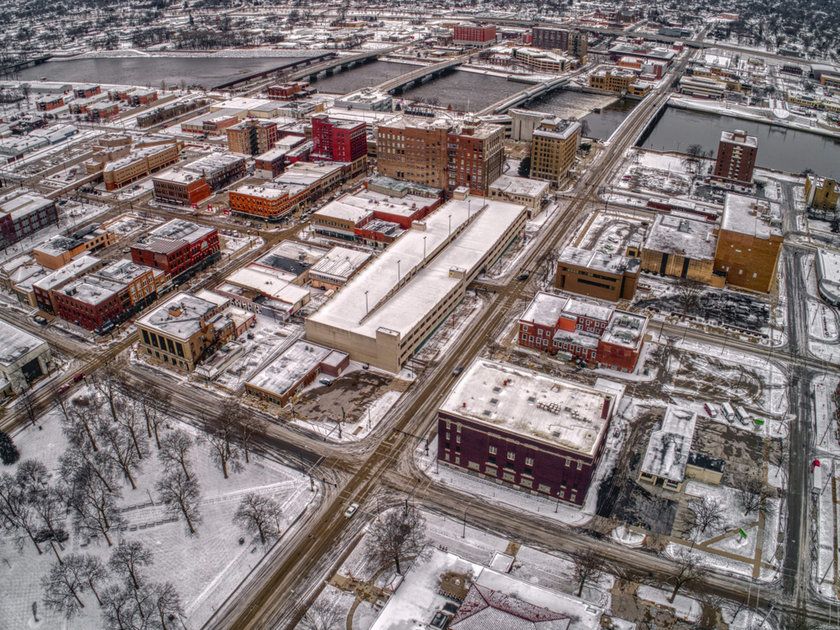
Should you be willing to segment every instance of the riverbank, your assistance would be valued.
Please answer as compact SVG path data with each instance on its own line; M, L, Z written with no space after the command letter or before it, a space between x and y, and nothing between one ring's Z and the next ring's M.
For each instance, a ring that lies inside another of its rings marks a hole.
M776 117L770 109L731 104L723 102L672 95L667 104L676 108L718 114L790 129L818 134L840 139L840 128L832 129L819 126L815 126L805 122L803 118L791 112L789 117L783 120Z

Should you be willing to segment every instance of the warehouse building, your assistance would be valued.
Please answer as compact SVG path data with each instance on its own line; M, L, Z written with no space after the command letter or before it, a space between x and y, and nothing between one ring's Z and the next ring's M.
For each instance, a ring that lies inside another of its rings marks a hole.
M33 381L48 373L48 367L51 357L49 345L43 340L4 321L0 321L0 337L4 341L0 351L0 395L7 396L16 394L26 390Z

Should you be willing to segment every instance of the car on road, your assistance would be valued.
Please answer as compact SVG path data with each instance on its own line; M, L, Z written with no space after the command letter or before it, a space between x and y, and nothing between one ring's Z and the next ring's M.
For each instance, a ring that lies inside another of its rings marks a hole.
M530 272L526 271L521 273L517 276L517 280L520 281L524 281L528 280L530 276Z
M359 507L359 503L353 502L347 508L344 513L345 518L351 518L355 514Z
M33 321L38 324L43 326L48 324L47 320L43 317L37 315L33 317Z
M453 376L458 376L464 371L464 367L463 366L459 366L455 368L454 368L452 372Z
M73 376L73 381L74 383L78 383L80 381L85 378L85 376L84 372L79 372Z

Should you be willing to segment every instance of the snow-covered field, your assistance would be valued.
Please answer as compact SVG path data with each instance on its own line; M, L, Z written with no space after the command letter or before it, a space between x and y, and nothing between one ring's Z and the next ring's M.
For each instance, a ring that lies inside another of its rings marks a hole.
M152 441L150 457L145 458L134 490L125 482L118 505L127 525L120 531L112 533L114 544L121 540L140 541L152 551L153 561L146 573L151 582L173 582L179 594L186 614L185 629L201 628L212 613L262 559L269 548L254 542L231 520L241 498L248 491L272 497L282 505L282 530L287 530L300 516L314 497L303 474L261 456L253 455L243 471L225 479L210 457L209 445L193 444L190 453L192 468L201 490L199 510L202 521L195 536L188 536L183 520L170 517L157 497L154 487L162 473ZM19 551L10 541L0 547L0 590L3 594L3 603L0 607L0 627L12 629L28 627L86 629L102 627L99 610L90 592L82 596L85 606L80 615L68 622L42 605L41 578L56 559L47 544L42 556L28 540ZM54 409L42 418L40 431L27 426L15 436L22 459L32 458L42 461L51 473L53 483L58 482L57 461L67 445L60 427L60 411ZM106 561L111 551L103 539L90 539L71 533L62 553L90 553ZM197 429L171 418L167 425L186 431L195 438L200 438ZM32 602L38 602L39 625L32 620Z

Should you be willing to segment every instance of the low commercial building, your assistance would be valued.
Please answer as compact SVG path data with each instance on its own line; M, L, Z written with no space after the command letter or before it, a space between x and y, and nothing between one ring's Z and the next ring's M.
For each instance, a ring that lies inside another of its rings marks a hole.
M817 249L816 262L817 285L819 293L826 302L835 306L840 306L840 255L836 252L825 249Z
M182 205L195 204L207 198L214 192L245 176L246 172L245 158L237 155L218 153L204 157L190 164L163 172L153 178L154 196L157 201Z
M527 212L524 206L480 198L468 197L449 201L422 221L418 221L353 278L313 315L306 320L306 339L348 352L352 358L397 373L408 359L463 298L467 287L481 271L489 267L521 232L527 219Z
M47 227L58 223L58 210L54 200L32 193L10 192L0 197L0 247L5 248Z
M103 180L108 191L114 190L135 182L149 175L177 162L180 154L180 149L177 143L139 149L128 156L118 160L106 162L103 168Z
M564 120L557 118L548 118L543 120L538 128L533 131L532 136L530 178L544 180L557 184L565 180L574 162L581 136L581 125L577 122Z
M196 295L178 293L148 314L138 320L137 325L140 335L138 342L138 356L181 371L191 371L204 359L225 342L242 334L255 322L255 315L230 305L228 299L207 291L203 291Z
M679 81L679 91L684 94L691 96L704 98L719 99L723 98L727 89L727 84L712 77L694 76L682 76Z
M489 198L497 199L526 206L529 211L529 219L541 212L545 197L550 186L549 182L508 175L502 175L489 186Z
M438 411L438 459L441 463L536 494L550 497L575 506L583 505L602 455L612 416L623 393L621 385L599 379L592 388L509 364L477 358L462 374Z
M673 406L668 406L661 424L652 433L640 468L639 481L677 492L681 491L688 476L691 451L696 424L696 414L688 410L677 409Z
M326 248L299 241L284 240L266 254L254 261L260 265L287 272L295 276L297 284L305 284L308 278L308 270L330 251Z
M614 93L627 95L641 98L648 94L653 87L652 83L646 81L640 80L636 73L629 70L616 68L602 68L593 73L589 77L589 85L594 88Z
M37 110L46 112L63 107L65 103L63 94L57 94L55 95L44 95L36 100L36 106Z
M284 320L297 312L310 301L310 290L296 284L296 275L256 263L253 263L230 274L214 291L232 299L236 306Z
M701 282L718 287L723 287L725 277L715 274L715 253L717 245L717 227L714 222L677 213L657 215L646 239L641 254L641 270L650 273Z
M0 395L7 396L18 394L29 388L30 384L39 378L49 373L49 364L51 360L51 354L49 346L45 341L4 321L0 321L0 339L2 339L2 348L0 348Z
M182 219L174 219L155 229L140 239L131 246L131 255L134 263L160 269L169 275L173 283L179 283L187 279L197 272L220 258L220 244L218 232L215 228L203 226Z
M245 184L229 192L229 203L231 211L237 213L259 218L268 221L278 221L293 211L302 188L269 183L264 185Z
M781 213L778 203L737 194L727 193L714 258L714 272L724 276L728 284L754 291L769 292L776 277L777 264L783 241Z
M75 231L68 235L60 235L54 236L32 250L32 255L36 262L45 268L53 271L62 268L73 259L85 253L93 253L117 243L118 236L107 229L98 225L93 224Z
M275 359L244 384L246 392L261 399L283 407L301 390L316 379L322 373L332 377L338 377L349 365L349 358L347 354L306 341L301 340L294 343L286 349Z
M315 264L309 269L308 278L312 287L327 290L335 290L345 285L371 258L371 253L338 246L333 248Z
M311 89L308 82L287 82L287 83L269 86L267 90L267 94L269 99L282 101L291 100L295 100L309 96L315 92L314 88Z
M560 290L614 302L620 300L632 300L635 293L641 263L638 258L619 255L612 255L594 250L588 250L573 246L568 246L559 253L555 282L555 286Z
M203 114L181 124L181 130L186 133L191 133L201 135L210 135L217 136L223 134L227 128L239 123L242 112L237 109L220 109Z
M335 100L333 106L349 110L378 111L392 111L393 107L393 99L391 95L385 92L380 92L371 88L365 88L360 91L348 94Z
M56 314L64 320L91 331L106 332L115 326L121 319L125 310L121 293L126 289L123 284L94 276L86 276L72 282L60 289L52 292L53 300L56 306Z
M646 317L615 309L614 305L600 301L538 291L519 321L518 342L520 346L532 348L553 354L565 353L574 358L599 367L613 369L624 372L633 372L636 368L644 343L648 321Z
M574 68L577 64L576 58L563 54L559 54L554 52L520 47L512 50L512 56L516 61L530 69L540 73L552 73L557 74L565 72Z
M254 172L255 176L267 179L272 179L282 173L285 167L288 148L277 147L255 157L255 168Z
M101 86L97 84L81 84L73 87L73 94L76 99L84 99L93 97L93 96L101 94Z
M32 284L32 291L36 307L48 313L57 313L53 295L54 293L75 280L104 266L105 262L93 256L85 254L73 259L62 267L53 272L39 279Z

